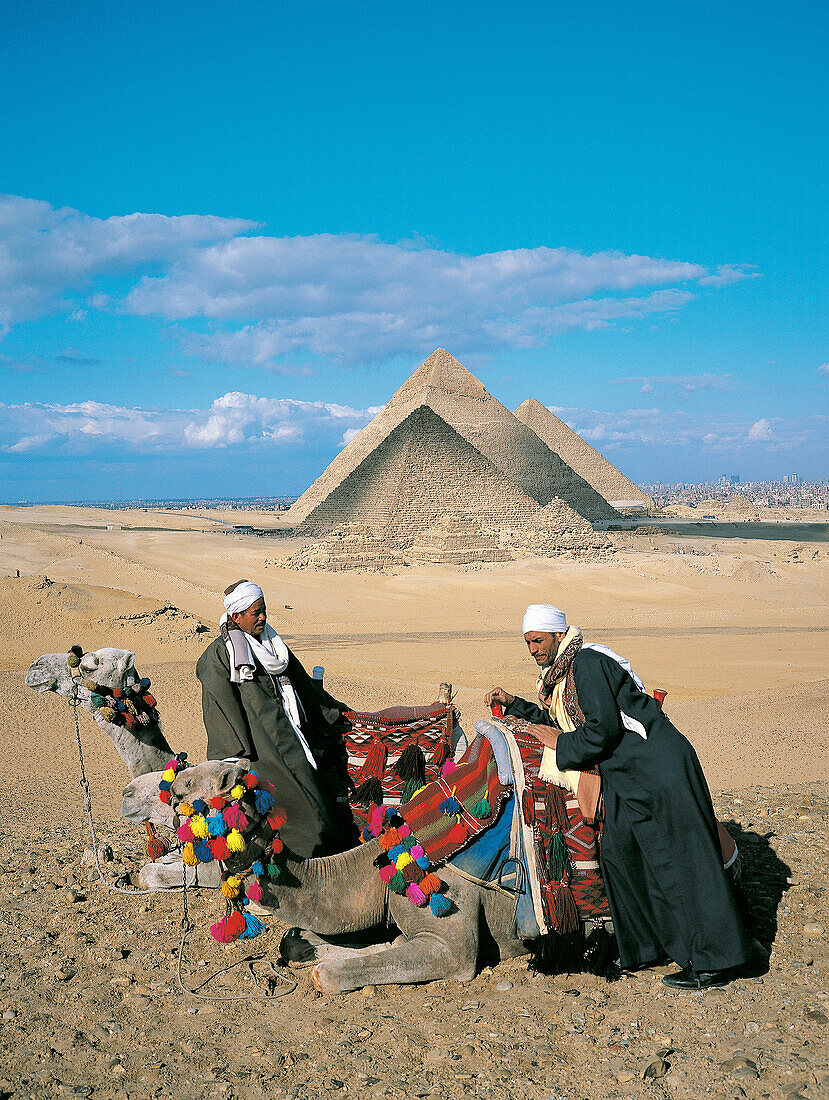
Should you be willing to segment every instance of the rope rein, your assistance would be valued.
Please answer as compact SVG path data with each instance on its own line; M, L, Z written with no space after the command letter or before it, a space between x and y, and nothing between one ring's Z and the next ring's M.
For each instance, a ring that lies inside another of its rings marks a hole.
M121 887L107 878L102 870L99 857L99 843L95 828L89 780L86 775L78 714L78 709L82 704L78 694L79 670L70 667L73 683L72 694L68 702L73 714L76 744L78 753L83 808L87 816L95 865L100 882L107 890L132 896L173 892L182 894L181 934L177 960L176 977L178 988L185 994L206 1000L227 1002L256 999L269 1000L292 993L297 987L298 983L278 972L276 963L263 954L238 960L208 976L202 983L192 988L185 986L182 975L185 949L188 937L195 927L189 916L188 900L187 865L182 861L182 886L159 887L155 889L129 888ZM261 994L217 995L200 992L214 979L240 965L246 965L253 982L260 982L254 970L255 962L268 962L270 972L264 977L269 991ZM198 887L198 866L194 870L194 886ZM277 983L283 983L283 988L277 989Z

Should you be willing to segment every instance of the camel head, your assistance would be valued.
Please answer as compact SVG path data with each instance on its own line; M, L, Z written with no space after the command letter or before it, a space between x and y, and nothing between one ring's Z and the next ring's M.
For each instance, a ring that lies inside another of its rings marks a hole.
M124 789L120 813L124 820L140 824L146 821L172 828L176 809L182 801L191 802L201 797L206 801L215 796L229 797L232 789L250 769L250 762L243 760L238 762L220 761L208 761L193 767L186 768L179 772L170 791L172 803L165 805L159 798L159 783L163 774L157 771L137 777Z
M135 669L135 656L131 651L114 648L103 648L83 654L78 671L79 677L74 676L68 662L69 653L55 653L42 655L30 667L25 675L25 685L40 693L53 692L68 698L73 694L74 686L77 682L80 703L90 710L90 690L82 683L86 678L103 687L116 688L127 691L138 683L140 678Z

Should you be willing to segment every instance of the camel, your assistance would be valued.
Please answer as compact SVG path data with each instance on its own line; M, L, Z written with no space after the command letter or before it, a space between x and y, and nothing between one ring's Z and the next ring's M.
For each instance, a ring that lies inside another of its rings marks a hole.
M259 906L294 927L285 939L300 941L301 957L314 963L310 977L317 991L327 994L345 993L368 985L419 983L448 978L466 982L475 976L484 944L495 945L500 960L528 954L528 947L515 933L515 895L496 885L485 888L446 865L438 872L453 909L441 918L390 891L380 878L373 862L380 850L377 839L341 854L301 861L287 857L285 871L277 879L263 882ZM209 761L179 772L171 787L171 804L174 809L184 801L229 796L251 765L246 762ZM369 930L394 924L401 934L392 942L354 948L330 945L317 939ZM121 814L128 821L143 821L154 816L158 800L134 782L126 788ZM232 872L239 857L232 857L226 866ZM312 928L317 937L301 933L299 928Z
M102 687L127 692L138 684L141 679L135 668L135 657L131 651L113 648L104 648L83 654L75 676L69 664L69 653L55 653L42 655L30 667L25 675L25 685L40 693L54 692L70 700L76 691L79 705L90 714L115 747L133 778L161 770L175 754L164 737L160 723L146 729L139 727L140 733L130 731L124 726L107 721L92 703L92 691L85 681L93 681Z

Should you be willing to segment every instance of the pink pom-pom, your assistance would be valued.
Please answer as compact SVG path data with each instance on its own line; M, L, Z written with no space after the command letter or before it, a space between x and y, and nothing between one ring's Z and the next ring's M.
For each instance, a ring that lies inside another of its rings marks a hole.
M379 876L384 883L388 883L397 871L396 865L389 863L379 869Z
M231 943L233 938L227 931L227 916L220 921L212 925L210 929L211 934L216 941L220 943Z
M421 906L425 904L426 900L426 896L417 884L411 882L406 890L407 897L413 905Z
M236 803L224 809L222 815L227 825L231 828L235 828L242 832L246 830L248 825L248 819Z
M403 824L397 827L398 836L402 839L411 834L411 830L409 826L404 822Z
M192 842L196 839L191 827L189 819L176 830L176 833L178 839L185 843Z
M456 770L458 766L452 758L449 758L443 765L441 771L441 776L445 778L450 775Z
M421 845L417 844L410 849L410 854L413 860L416 860L424 855L424 850Z
M246 891L247 897L252 901L257 903L261 900L262 894L262 889L258 880L255 880Z
M382 831L384 823L385 810L383 806L377 806L372 812L370 822L370 828L376 838Z

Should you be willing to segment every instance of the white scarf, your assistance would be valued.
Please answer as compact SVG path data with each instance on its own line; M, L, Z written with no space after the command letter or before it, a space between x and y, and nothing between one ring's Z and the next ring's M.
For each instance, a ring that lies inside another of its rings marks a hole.
M316 770L317 765L309 744L301 729L301 722L305 717L302 705L288 677L284 675L289 659L288 649L281 637L266 623L260 639L242 631L248 647L250 660L247 665L236 665L232 641L228 638L226 644L230 661L230 681L236 684L253 679L254 657L271 676L280 696L284 711L311 766ZM232 622L226 612L220 621L220 625Z

